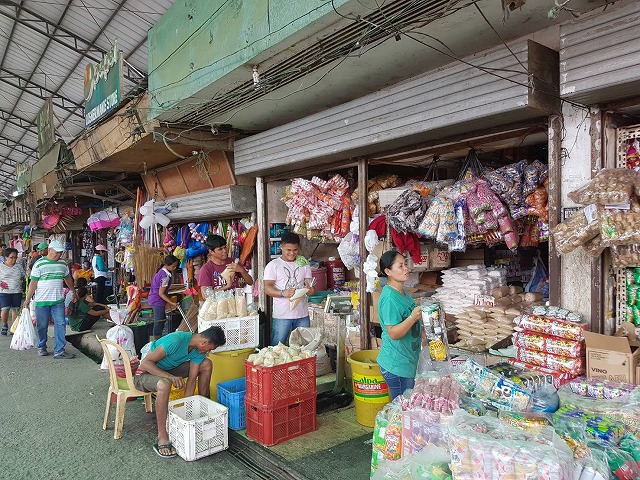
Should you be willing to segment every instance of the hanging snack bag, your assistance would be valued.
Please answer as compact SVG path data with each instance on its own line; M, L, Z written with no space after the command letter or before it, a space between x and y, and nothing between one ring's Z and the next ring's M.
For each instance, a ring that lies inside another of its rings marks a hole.
M625 168L613 168L611 169L603 169L588 183L584 186L568 194L569 199L580 205L596 204L603 205L624 204L629 203L634 190L636 179L636 172Z
M570 253L577 248L597 236L600 232L599 212L596 205L590 205L575 213L568 219L554 227L551 233L558 253L562 255Z
M606 209L601 216L601 237L602 245L606 246L628 244L640 243L640 212L631 210L613 209Z
M227 306L229 313L229 317L237 317L238 315L237 313L235 297L233 291L227 291L226 298L227 296Z

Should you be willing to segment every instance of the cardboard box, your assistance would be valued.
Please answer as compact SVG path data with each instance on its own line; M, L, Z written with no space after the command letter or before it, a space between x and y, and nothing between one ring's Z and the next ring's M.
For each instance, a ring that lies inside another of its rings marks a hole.
M429 266L431 270L436 270L448 268L451 266L451 253L447 250L436 248L432 248L429 254Z
M370 323L380 324L378 312L378 303L381 295L381 291L374 291L371 295L370 318Z
M640 344L635 337L635 327L629 329L624 324L614 337L590 332L584 332L586 348L587 379L603 379L635 384L640 379L637 375L640 357Z

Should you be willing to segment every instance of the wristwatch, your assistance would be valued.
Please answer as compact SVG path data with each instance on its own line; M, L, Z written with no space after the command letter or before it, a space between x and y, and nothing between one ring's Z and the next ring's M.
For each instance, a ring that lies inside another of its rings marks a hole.
M284 297L283 296L283 290L280 290L280 298Z

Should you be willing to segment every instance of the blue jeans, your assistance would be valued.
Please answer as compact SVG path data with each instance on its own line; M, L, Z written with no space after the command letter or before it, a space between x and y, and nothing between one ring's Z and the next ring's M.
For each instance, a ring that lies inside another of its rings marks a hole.
M274 318L272 319L271 334L271 345L275 347L278 343L282 343L288 346L288 340L292 330L298 327L310 327L310 318L308 316L297 319L280 319Z
M39 340L38 348L46 348L48 329L49 319L53 317L54 325L54 356L63 353L67 342L65 336L66 332L65 321L65 308L64 301L58 304L49 306L35 306L37 328L37 332Z
M154 316L153 335L157 337L161 336L162 334L166 319L166 315L165 304L160 306L152 306Z
M380 367L380 371L388 386L392 402L397 396L398 396L404 393L405 389L413 388L415 384L415 378L410 378L398 376Z

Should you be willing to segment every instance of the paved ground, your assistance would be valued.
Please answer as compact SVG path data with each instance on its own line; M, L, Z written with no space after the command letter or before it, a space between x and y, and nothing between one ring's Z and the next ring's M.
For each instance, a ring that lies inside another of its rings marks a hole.
M232 434L232 447L228 450L194 462L186 462L179 458L167 460L157 457L151 448L156 436L155 415L145 413L142 401L127 403L123 437L114 441L112 424L106 432L101 429L108 383L106 375L93 360L69 345L67 350L77 354L78 358L71 360L54 360L52 356L39 358L36 350L16 351L9 349L10 337L0 337L0 420L2 427L2 457L0 478L23 479L76 479L99 478L106 480L128 478L170 480L185 478L246 479L280 479L286 476L271 465L260 473L255 464L272 460L282 468L290 469L295 479L318 480L339 478L368 479L371 430L357 425L353 420L353 409L318 416L318 431L268 449L260 447ZM54 345L50 337L50 351Z

